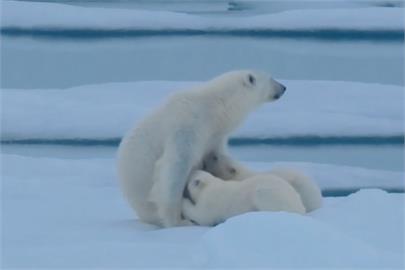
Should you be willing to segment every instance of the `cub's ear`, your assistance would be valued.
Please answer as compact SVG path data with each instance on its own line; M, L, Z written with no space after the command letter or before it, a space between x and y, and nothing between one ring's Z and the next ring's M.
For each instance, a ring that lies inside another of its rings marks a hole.
M205 179L198 178L196 179L194 179L192 183L193 186L199 188L201 188L205 186L206 185L206 181L203 180Z
M244 85L248 87L252 87L256 85L256 78L253 74L249 73L245 76L243 83Z

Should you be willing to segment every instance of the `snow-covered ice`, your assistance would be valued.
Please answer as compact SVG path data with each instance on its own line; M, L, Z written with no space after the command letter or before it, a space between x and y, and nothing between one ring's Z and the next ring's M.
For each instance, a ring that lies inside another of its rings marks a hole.
M405 193L389 193L383 190L405 191L404 171L390 171L338 165L301 162L245 162L254 169L262 172L278 166L289 166L303 171L314 178L324 193L337 194L341 191L361 190L346 197L325 197L323 207L305 216L281 212L254 212L234 217L213 228L195 226L164 229L139 222L120 192L116 178L115 160L111 158L111 149L64 149L62 154L47 144L43 153L33 157L1 154L1 221L2 267L63 268L175 267L194 268L220 267L309 268L404 268ZM193 33L237 34L278 33L371 33L404 35L403 8L367 7L359 2L345 1L341 8L350 2L351 9L329 8L323 3L323 9L304 8L261 15L247 12L239 16L199 15L168 11L85 7L53 3L21 1L2 1L1 30L3 34L21 31L43 33L112 32L118 35L130 32L137 34L166 33L188 34ZM65 89L2 89L1 136L2 141L25 140L117 140L136 123L166 99L171 93L201 83L180 81L139 81L135 82L86 85ZM281 80L288 88L284 98L260 108L233 134L233 138L355 137L387 138L404 136L403 86L335 81ZM317 60L320 53L338 57L356 56L355 61L368 64L375 44L349 49L353 44L341 44L330 52L330 43L302 47L298 53ZM104 54L107 50L122 52L123 45L91 43L56 46L51 40L48 46L63 53L86 45L86 53L98 46ZM273 40L271 45L252 43L255 48L271 46L277 47L277 51L297 47L297 41L286 42ZM15 54L40 48L41 43L8 43L9 47L20 48ZM269 1L241 1L237 3L270 12ZM399 45L386 43L382 54L393 58ZM19 145L19 150L8 144L8 152L27 153L32 148ZM198 38L178 48L205 46ZM228 3L222 2L209 7L222 10ZM133 50L138 52L152 45L144 43ZM94 154L79 155L74 151L88 151ZM201 74L187 79L198 80L206 76ZM293 71L288 69L287 78L292 78ZM355 80L364 80L357 71ZM60 158L48 157L57 152ZM139 78L149 79L143 72ZM178 5L174 10L185 10Z
M3 267L9 268L18 267L51 268L63 267L100 268L135 267L223 267L227 266L296 267L403 267L404 207L404 194L392 194L376 189L365 189L347 197L325 198L322 208L306 216L284 213L273 213L257 212L235 217L213 228L201 227L184 227L168 229L159 229L154 226L140 223L124 201L118 188L115 173L115 163L113 159L77 159L33 158L11 155L2 155L2 251ZM304 168L309 172L325 172L314 176L324 189L328 184L335 186L341 179L343 184L358 182L362 188L373 186L368 181L371 175L379 175L374 182L395 182L397 186L403 186L403 173L378 172L354 168L326 167L317 164L287 164ZM252 167L259 170L269 169L274 164L252 163Z
M207 265L218 267L269 267L282 268L286 267L295 268L317 267L322 268L335 268L350 267L354 268L375 267L397 267L403 265L403 228L399 227L403 225L403 195L389 195L381 191L365 190L343 199L338 199L333 206L326 205L320 210L304 217L287 213L250 213L230 219L223 224L208 231L203 237L204 248L208 255ZM375 227L367 228L368 222L375 222L377 217L381 218L386 216L390 217L377 225L397 231L398 235L392 232L385 235L390 240L389 245L396 245L390 253L386 248L387 241L375 236L382 228ZM319 211L327 211L333 218L326 221L318 217ZM369 199L379 203L375 212L373 206L369 206ZM349 222L354 218L359 222L352 222L350 227L342 225L348 218ZM389 214L380 211L381 203L388 208ZM361 226L366 233L359 231L356 226ZM387 227L388 222L394 222ZM368 232L370 237L364 237ZM352 204L353 199L357 202Z
M1 20L2 28L31 29L43 29L48 30L55 29L86 30L93 29L116 30L188 30L211 31L252 30L258 31L263 30L332 30L363 30L367 31L374 30L386 31L390 30L403 31L404 27L403 22L404 15L402 8L389 8L377 7L350 9L296 10L286 11L275 14L260 15L245 17L216 18L164 11L132 10L82 7L50 3L34 3L19 1L2 1L3 12Z
M104 139L119 138L150 111L154 109L174 91L184 89L198 83L192 82L151 81L150 82L114 83L82 86L66 89L2 89L2 140L39 139ZM232 136L240 138L273 138L297 136L399 136L403 135L403 108L404 92L400 86L346 82L320 81L303 81L281 80L288 88L284 96L278 101L264 105L252 114L243 125Z

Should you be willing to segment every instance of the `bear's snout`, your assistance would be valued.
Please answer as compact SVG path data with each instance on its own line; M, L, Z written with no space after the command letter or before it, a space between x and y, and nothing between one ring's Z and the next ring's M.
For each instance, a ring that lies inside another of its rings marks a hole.
M276 92L273 97L274 100L276 100L280 98L284 93L286 90L286 86L282 85L284 84L279 84L279 86Z

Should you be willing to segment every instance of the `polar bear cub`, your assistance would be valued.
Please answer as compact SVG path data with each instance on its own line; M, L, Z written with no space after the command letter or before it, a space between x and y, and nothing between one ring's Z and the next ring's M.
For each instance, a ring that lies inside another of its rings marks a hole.
M252 211L284 211L304 214L306 211L299 195L291 185L280 177L274 174L260 174L246 179L242 181L225 181L212 175L206 171L197 170L191 176L187 185L188 197L182 200L182 211L185 218L200 225L211 226L220 223L233 216Z
M310 212L321 207L322 203L322 195L319 187L311 178L299 171L292 168L281 167L277 167L268 172L278 176L289 183L299 194L307 212ZM221 154L212 154L207 156L204 162L203 170L211 173L221 179L241 181L259 174L261 174L242 167L239 163L234 162L231 167L228 161L229 157Z

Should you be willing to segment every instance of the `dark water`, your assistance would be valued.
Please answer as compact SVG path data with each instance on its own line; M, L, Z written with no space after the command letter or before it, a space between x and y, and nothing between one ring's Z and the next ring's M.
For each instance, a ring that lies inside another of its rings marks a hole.
M259 146L238 146L232 145L230 149L232 155L239 160L253 162L257 161L266 162L275 162L282 161L299 162L303 161L308 162L353 166L379 170L398 171L404 171L404 147L396 145L382 145L378 146L366 145L361 146L345 145L294 146L263 145ZM66 145L44 144L40 145L30 144L3 144L1 152L5 154L19 155L39 158L44 157L48 158L77 159L114 159L116 155L117 147L112 145L108 146L104 145L93 146L89 145ZM337 189L325 189L321 191L324 197L333 197L346 196L357 191L359 188L339 188ZM404 193L404 188L394 188L390 189L383 189L388 192L397 193Z
M281 161L302 162L323 163L339 165L360 167L379 170L404 171L404 144L357 144L340 144L342 143L328 144L298 145L296 144L289 145L271 144L252 144L236 145L231 143L230 148L231 154L240 160L258 162L274 162ZM51 141L19 143L2 144L1 153L40 157L71 158L75 159L98 158L115 158L118 141L99 141L97 145L94 141L68 141Z
M322 190L322 196L325 197L338 197L347 196L360 190L358 189L325 189L327 190ZM404 189L403 188L399 188L387 189L386 188L382 190L384 190L390 193L404 193Z
M123 81L156 80L205 80L229 70L252 68L271 72L274 77L285 79L354 81L404 85L404 32L400 30L348 30L328 29L313 31L293 30L285 31L252 29L240 30L188 30L186 26L183 30L121 30L93 29L33 28L1 28L2 45L1 50L1 88L65 88L79 85ZM403 6L403 0L380 1L314 1L212 0L63 0L26 0L30 2L47 2L92 7L157 10L163 10L219 17L239 16L243 17L265 13L267 14L299 9L309 9L362 8L374 6Z
M322 0L310 0L312 1L302 0L245 0L189 0L22 0L20 1L35 2L62 3L64 4L88 7L118 8L127 9L164 10L209 16L241 16L261 14L265 13L269 14L298 9L310 9L359 8L376 6L385 7L403 7L405 3L401 0L371 1L370 0L352 1L330 0L326 1Z
M392 136L383 136L379 137L373 136L330 136L326 137L310 136L289 137L281 138L260 138L254 137L248 138L244 137L240 138L231 137L229 141L229 145L234 147L253 146L307 146L309 147L323 145L364 146L362 145L383 146L389 145L398 146L404 146L404 136L400 135L394 135ZM35 139L1 140L1 143L6 144L35 145L56 145L79 146L117 146L122 138L94 139Z
M403 40L381 40L343 39L327 40L307 38L288 38L276 37L203 35L177 36L122 37L89 39L77 38L43 38L39 36L15 36L3 35L1 50L1 87L6 88L63 88L86 84L94 84L110 82L149 80L206 80L228 70L252 68L271 72L274 77L285 79L356 81L403 85L404 61Z

